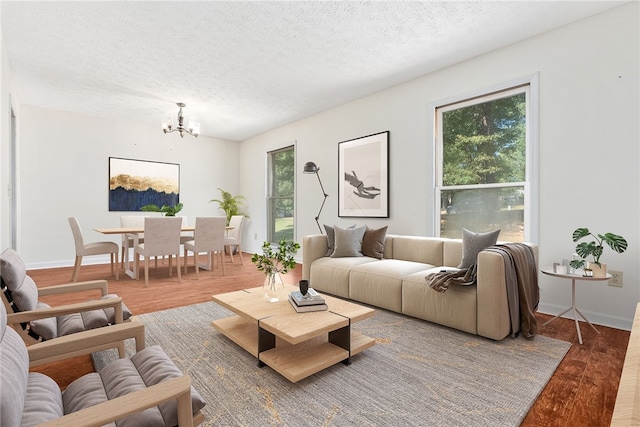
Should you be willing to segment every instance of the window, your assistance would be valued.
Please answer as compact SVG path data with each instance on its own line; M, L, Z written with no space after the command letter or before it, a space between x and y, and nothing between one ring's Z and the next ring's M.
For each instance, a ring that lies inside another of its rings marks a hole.
M536 203L533 191L535 163L531 129L535 129L531 96L531 81L524 84L436 107L436 157L437 161L436 188L436 218L439 224L439 235L443 237L461 238L463 228L478 232L500 229L499 241L534 241L536 225L532 223L531 214Z
M267 200L268 206L268 230L267 234L269 242L276 243L281 239L294 240L294 195L295 191L294 172L294 146L268 152L268 166L269 170L268 179L269 183Z

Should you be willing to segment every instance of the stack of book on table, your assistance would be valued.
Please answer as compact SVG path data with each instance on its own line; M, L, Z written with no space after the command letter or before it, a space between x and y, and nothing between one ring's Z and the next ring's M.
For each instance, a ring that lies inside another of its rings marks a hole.
M311 288L309 288L307 293L304 297L300 291L292 291L289 295L289 301L294 309L298 312L302 312L323 311L328 309L328 307L321 295Z

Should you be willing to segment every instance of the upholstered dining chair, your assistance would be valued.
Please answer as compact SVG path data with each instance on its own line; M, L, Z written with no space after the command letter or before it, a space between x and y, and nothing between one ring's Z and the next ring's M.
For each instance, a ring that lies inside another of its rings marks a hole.
M225 236L226 217L221 216L219 217L197 217L196 219L194 235L192 240L184 242L184 273L187 274L188 260L188 251L193 252L194 265L197 279L199 278L199 270L198 257L199 253L207 252L208 261L208 268L213 270L213 254L216 253L221 259L223 275L226 275L224 258Z
M140 256L144 256L145 280L145 286L148 286L148 279L149 261L150 257L169 256L169 276L172 276L172 270L173 256L176 256L176 267L178 275L178 280L181 281L181 274L179 262L181 229L183 221L181 217L145 217L144 228L144 243L137 242L137 236L133 236L134 240L134 246L136 278L139 278L139 268Z
M6 249L0 255L0 283L2 304L11 315L18 319L19 328L18 332L27 345L42 341L51 340L83 331L112 325L126 321L131 317L131 313L118 295L109 294L107 280L98 280L57 285L38 288L33 280L26 272L26 267L20 255L14 249ZM100 296L96 300L53 307L39 300L39 298L53 295L68 294L74 292L84 292L93 289ZM124 354L124 345L122 345L120 354Z
M230 254L231 260L233 263L233 255L235 250L237 250L239 254L242 266L243 264L243 259L241 246L242 230L243 225L245 217L242 215L234 215L230 218L229 225L230 228L227 234L225 241L225 245Z
M144 229L144 220L145 216L139 215L124 215L120 217L120 224L122 228L135 228ZM132 248L134 243L132 238L128 237L126 234L122 234L121 253L121 268L125 267L124 266L125 254L124 252L126 247ZM143 244L144 240L143 235L141 232L138 236L138 242ZM128 245L126 244L128 239Z
M108 241L104 241L88 243L84 243L84 237L77 218L73 217L69 217L68 220L71 227L74 239L76 254L74 268L71 281L76 282L79 277L81 263L84 256L88 256L109 254L111 261L111 274L114 275L114 265L115 267L115 276L117 281L119 279L118 258L119 249L116 243Z
M193 426L205 421L201 410L206 404L197 391L192 387L190 377L183 374L175 364L158 345L145 348L144 323L134 322L80 333L51 342L38 343L27 347L10 325L14 322L12 314L8 316L4 306L0 306L0 426L11 427L42 425L51 426L78 426L99 425L118 426L147 426L151 427L184 426ZM29 372L30 367L38 366L43 357L50 360L52 354L59 361L91 352L98 342L106 348L113 348L115 343L128 338L135 339L136 353L130 358L121 358L107 365L98 372L89 373L76 379L62 391L53 379L39 372Z

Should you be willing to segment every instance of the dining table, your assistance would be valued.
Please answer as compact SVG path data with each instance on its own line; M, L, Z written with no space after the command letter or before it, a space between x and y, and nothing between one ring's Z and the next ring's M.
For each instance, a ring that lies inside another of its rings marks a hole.
M124 239L124 257L123 262L125 274L135 280L138 278L138 272L135 264L136 263L129 259L129 243L130 239L136 241L139 236L144 233L144 227L98 227L93 230L106 235L123 234L128 236L129 238ZM181 229L182 232L195 232L195 226L184 225ZM209 270L212 268L212 264L199 266L202 268ZM228 226L224 228L227 232L235 227Z

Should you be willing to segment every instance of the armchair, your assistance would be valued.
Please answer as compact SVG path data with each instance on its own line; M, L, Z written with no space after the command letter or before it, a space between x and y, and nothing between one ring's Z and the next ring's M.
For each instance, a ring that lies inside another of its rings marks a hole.
M118 426L194 426L205 420L201 410L206 403L191 385L190 376L182 374L159 346L144 347L144 325L136 321L111 327L81 332L58 339L35 344L27 347L15 331L6 325L14 320L7 313L4 306L0 306L0 425L10 427L38 425L51 426L115 426L114 420L118 420ZM36 364L43 359L70 357L77 354L90 352L97 344L105 348L114 348L121 339L134 338L136 343L136 354L129 359L122 358L106 366L100 371L84 375L73 382L62 392L54 380L40 373L29 371L29 364Z
M22 259L13 249L7 249L0 254L0 294L5 310L12 315L17 331L26 344L31 344L44 340L48 340L82 331L120 323L129 319L132 315L121 298L114 294L109 294L107 282L103 280L81 282L38 288L32 278L26 274L26 268ZM80 303L51 307L38 299L43 296L94 289L100 292L101 299ZM121 355L125 352L122 344Z

